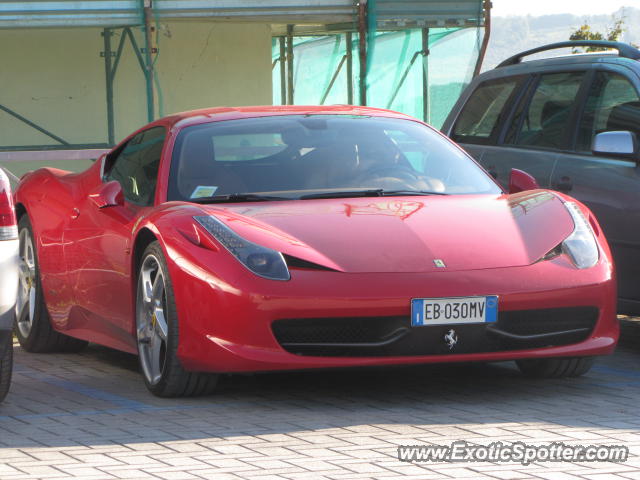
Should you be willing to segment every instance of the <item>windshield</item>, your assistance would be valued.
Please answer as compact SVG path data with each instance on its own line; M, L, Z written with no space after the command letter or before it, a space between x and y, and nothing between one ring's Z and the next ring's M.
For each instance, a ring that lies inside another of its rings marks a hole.
M500 193L500 189L480 167L454 145L430 128L410 120L378 117L335 115L287 115L214 122L186 127L179 134L173 152L168 196L168 200L190 200L223 199L228 201L257 200L260 194L270 199L324 198L334 192L339 197L364 191L385 194L456 194Z

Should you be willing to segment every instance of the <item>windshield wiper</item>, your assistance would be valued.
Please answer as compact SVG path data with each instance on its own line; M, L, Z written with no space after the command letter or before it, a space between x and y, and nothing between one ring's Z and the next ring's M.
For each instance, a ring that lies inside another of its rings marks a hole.
M403 196L446 195L445 193L428 191L404 190L364 189L366 190L347 190L329 191L303 195L298 198L302 200L317 199L344 198L367 197L398 196ZM293 200L293 198L288 197L265 195L253 193L231 193L233 194L216 195L205 197L190 199L191 202L203 204L216 203L250 202L267 201L274 201Z
M340 191L330 191L303 195L298 198L304 200L312 199L339 198L364 197L378 197L383 196L385 190L381 189L366 189L368 190Z
M416 190L384 190L382 196L409 196L413 195L417 196L434 195L448 195L447 193L441 192L430 191Z
M243 202L266 201L291 200L291 198L277 196L273 196L250 193L231 193L233 194L217 195L190 199L191 202L198 203L224 203Z
M298 198L303 200L312 199L337 198L366 197L399 196L414 196L437 195L447 195L446 193L430 191L405 190L366 189L368 190L341 191L325 192L304 195Z

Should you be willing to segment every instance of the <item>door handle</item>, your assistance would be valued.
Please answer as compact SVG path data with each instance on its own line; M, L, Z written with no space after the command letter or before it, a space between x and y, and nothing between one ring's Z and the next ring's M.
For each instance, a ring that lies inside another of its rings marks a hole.
M571 191L573 187L570 177L566 176L564 176L560 178L560 180L553 187L554 189L565 193Z

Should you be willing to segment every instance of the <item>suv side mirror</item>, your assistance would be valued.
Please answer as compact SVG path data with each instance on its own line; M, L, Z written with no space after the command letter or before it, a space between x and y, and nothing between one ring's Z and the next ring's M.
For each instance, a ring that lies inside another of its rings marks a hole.
M509 185L509 193L513 194L528 190L532 190L540 188L535 178L526 172L518 169L512 169L510 174Z
M121 185L118 181L113 180L103 184L89 195L90 200L100 209L113 206L120 206L124 205L124 196Z
M628 158L636 161L640 159L637 137L635 133L628 131L608 131L595 135L592 145L592 154L602 156L610 156Z

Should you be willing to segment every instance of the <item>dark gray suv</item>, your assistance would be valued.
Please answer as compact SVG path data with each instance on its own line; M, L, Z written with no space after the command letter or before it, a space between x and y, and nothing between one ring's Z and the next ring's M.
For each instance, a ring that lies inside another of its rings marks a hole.
M506 60L494 69L476 77L463 93L445 122L442 131L461 145L505 186L512 168L522 169L534 176L541 187L565 192L587 204L597 217L609 241L616 265L618 279L619 313L640 314L640 150L640 50L622 43L593 41L575 41L558 43L527 51ZM551 49L585 46L604 46L617 50L618 54L603 53L574 55L522 62L523 57Z

